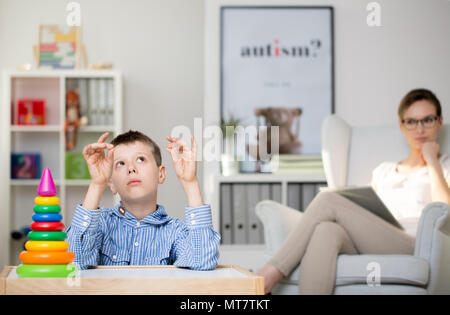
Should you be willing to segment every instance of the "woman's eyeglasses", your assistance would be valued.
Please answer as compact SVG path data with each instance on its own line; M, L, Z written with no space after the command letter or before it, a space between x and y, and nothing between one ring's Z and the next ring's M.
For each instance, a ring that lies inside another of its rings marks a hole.
M421 123L423 127L428 128L432 128L436 125L436 121L438 121L440 117L435 115L431 115L419 120L418 120L410 118L406 118L401 121L408 130L412 130L416 129L419 123Z

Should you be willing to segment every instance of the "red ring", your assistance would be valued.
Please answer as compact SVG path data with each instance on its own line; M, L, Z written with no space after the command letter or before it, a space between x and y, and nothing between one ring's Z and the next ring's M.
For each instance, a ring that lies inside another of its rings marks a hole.
M63 231L65 226L64 225L62 222L35 222L31 224L30 227L33 231Z

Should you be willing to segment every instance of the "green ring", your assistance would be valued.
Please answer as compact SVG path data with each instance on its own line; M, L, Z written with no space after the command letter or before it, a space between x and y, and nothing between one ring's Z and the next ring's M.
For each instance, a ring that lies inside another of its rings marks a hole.
M65 240L67 236L65 232L47 231L31 231L28 233L28 237L30 240L41 241L61 241Z
M16 271L17 275L21 278L65 278L69 276L75 277L75 273L77 270L76 266L72 264L56 265L40 265L22 264L17 267Z
M61 209L59 205L35 205L34 208L34 212L37 213L58 213L62 210Z

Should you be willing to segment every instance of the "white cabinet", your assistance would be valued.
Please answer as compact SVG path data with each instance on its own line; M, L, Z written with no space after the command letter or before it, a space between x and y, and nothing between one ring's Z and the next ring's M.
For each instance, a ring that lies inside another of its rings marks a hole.
M0 266L19 263L18 256L27 237L15 241L11 237L11 231L18 231L32 223L34 199L37 195L38 179L11 179L11 153L36 153L40 155L41 163L41 172L46 167L50 168L58 193L64 225L69 226L76 204L81 203L89 184L89 179L70 179L66 177L66 170L70 173L77 164L66 164L66 153L80 153L85 145L96 141L103 132L110 132L109 141L116 135L122 132L122 77L120 71L112 70L61 70L49 71L37 70L35 71L3 71L3 80L1 122L0 159L3 175L0 179L0 196L2 201L0 227ZM66 151L64 126L65 122L66 92L70 89L78 90L80 98L81 112L88 117L88 123L78 130L77 144L71 151ZM45 125L15 125L17 103L18 99L45 99ZM115 201L111 193L105 193L101 204L112 206Z

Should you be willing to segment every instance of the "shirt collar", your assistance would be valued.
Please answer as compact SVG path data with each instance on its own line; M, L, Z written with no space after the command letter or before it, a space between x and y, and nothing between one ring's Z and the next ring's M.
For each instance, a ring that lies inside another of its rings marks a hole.
M158 225L164 224L172 219L167 215L164 206L157 204L157 208L156 211L148 215L139 222L151 224ZM121 201L120 203L113 208L113 214L128 221L138 221L136 217L126 210Z

